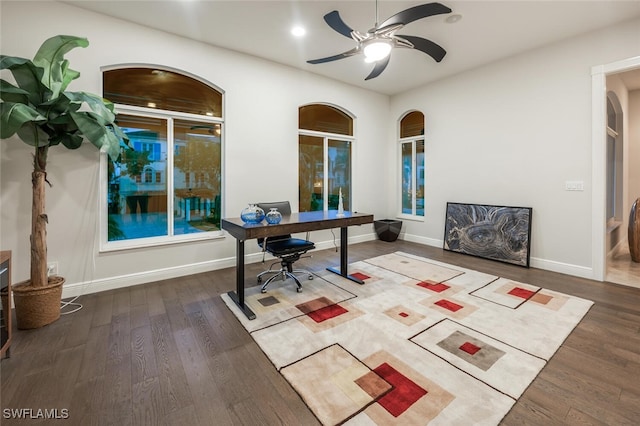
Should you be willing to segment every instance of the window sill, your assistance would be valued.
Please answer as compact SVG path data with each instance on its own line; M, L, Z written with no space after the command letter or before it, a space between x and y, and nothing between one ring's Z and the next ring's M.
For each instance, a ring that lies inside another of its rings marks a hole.
M182 238L178 237L166 238L168 237L162 237L150 238L142 240L130 241L125 240L121 241L114 241L101 245L99 252L101 253L105 253L135 249L143 249L147 248L172 245L217 240L226 238L226 233L221 230L221 231L210 232L205 235L187 235Z
M606 229L607 233L611 233L615 231L618 228L622 226L622 221L612 220L607 223L607 227Z
M411 221L418 222L423 222L425 221L425 217L423 216L418 216L402 214L399 214L395 216L398 219Z

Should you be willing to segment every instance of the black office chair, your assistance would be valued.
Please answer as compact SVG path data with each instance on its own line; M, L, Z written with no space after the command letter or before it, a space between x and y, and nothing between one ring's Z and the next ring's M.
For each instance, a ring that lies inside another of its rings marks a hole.
M293 263L300 259L306 252L315 248L314 243L305 239L294 238L289 234L257 239L258 243L263 251L263 263L264 261L264 253L268 252L274 256L279 258L280 269L271 269L278 262L274 262L269 269L257 275L257 282L260 284L264 275L269 274L274 274L266 280L261 288L261 293L266 293L267 286L274 280L279 277L284 281L288 278L292 278L295 282L297 286L297 292L302 292L302 286L295 274L307 274L309 280L313 280L313 275L308 271L300 269L293 269ZM277 208L283 217L291 215L291 207L288 201L279 202L257 203L257 206L264 210L265 214L269 212L271 208Z

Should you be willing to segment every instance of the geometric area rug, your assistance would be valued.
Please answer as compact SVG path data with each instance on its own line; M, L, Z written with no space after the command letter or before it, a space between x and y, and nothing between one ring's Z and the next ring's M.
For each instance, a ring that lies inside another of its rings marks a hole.
M256 314L255 320L248 320L225 293L221 297L278 370L298 393L323 425L470 425L495 425L499 423L592 306L590 301L538 287L533 283L522 283L401 252L397 252L349 264L349 272L365 281L363 286L328 272L303 282L303 291L297 294L293 280L274 282L265 294L260 293L259 286L245 289L245 301Z

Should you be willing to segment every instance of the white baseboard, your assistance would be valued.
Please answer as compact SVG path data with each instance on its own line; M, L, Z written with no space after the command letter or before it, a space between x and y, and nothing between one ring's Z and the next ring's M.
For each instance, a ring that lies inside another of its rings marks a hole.
M540 269L556 272L588 279L594 279L594 272L593 268L537 258L531 257L530 260L530 266ZM404 240L418 243L441 248L443 247L444 241L410 234L401 234L400 238Z
M62 299L110 290L127 287L184 276L235 266L235 256L230 258L218 259L210 261L141 272L76 283L66 283L63 287ZM248 255L245 262L249 263L249 258L255 255Z
M534 258L530 258L530 265L536 268L570 275L589 279L596 280L593 268L548 260L544 259Z
M443 240L441 240L410 234L401 233L399 238L406 241L413 242L430 246L442 248L443 246Z
M78 283L64 283L62 296L64 299L94 293L153 282L168 279L232 267L236 266L236 260L234 256L226 258L197 263L141 272ZM349 237L349 244L359 243L376 239L375 233ZM339 234L336 241L331 240L320 242L314 242L317 249L329 249L339 246ZM262 252L257 252L245 255L245 264L262 262ZM275 259L268 255L267 260Z
M148 271L94 280L89 282L65 283L63 290L63 298L68 298L152 282L222 269L235 266L235 256L219 259L204 262ZM589 279L593 279L593 268L536 258L531 258L530 262L532 267ZM435 247L443 248L443 241L416 235L402 233L398 238L408 241ZM378 237L373 233L349 237L350 244L374 240ZM315 243L317 249L331 249L339 246L339 235L335 241L331 240ZM262 253L258 252L245 255L245 263L256 263L262 261ZM274 258L267 256L267 261Z

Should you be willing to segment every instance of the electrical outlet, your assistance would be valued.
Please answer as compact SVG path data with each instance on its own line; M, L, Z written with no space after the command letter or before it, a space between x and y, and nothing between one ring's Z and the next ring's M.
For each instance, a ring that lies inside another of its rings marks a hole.
M48 276L57 275L58 273L58 262L48 262L47 267L47 272Z

